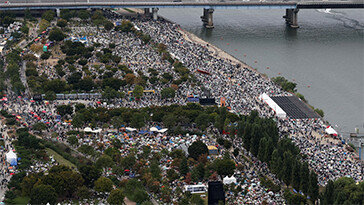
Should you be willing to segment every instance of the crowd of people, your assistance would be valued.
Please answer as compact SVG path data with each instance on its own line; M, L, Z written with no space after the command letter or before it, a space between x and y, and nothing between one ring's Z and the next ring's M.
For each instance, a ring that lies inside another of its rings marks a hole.
M358 161L354 159L354 154L349 152L339 143L325 144L313 136L313 132L323 132L325 125L321 119L308 119L304 120L286 119L278 119L267 105L258 98L261 94L266 93L271 96L278 95L290 95L274 83L246 65L222 58L209 49L210 45L197 43L187 40L178 25L162 19L155 21L142 17L129 17L132 23L145 34L149 35L156 42L165 44L169 53L175 58L182 62L198 80L201 86L192 85L189 81L184 82L179 85L175 98L168 100L161 99L159 91L167 85L157 84L148 84L144 89L155 90L156 94L144 95L140 101L132 101L125 99L120 99L111 103L99 104L97 100L85 101L86 106L117 107L126 107L137 108L155 105L186 104L188 95L193 93L202 97L207 89L211 98L219 99L224 98L228 107L233 111L240 114L247 115L253 110L257 110L261 117L276 117L281 136L288 134L306 157L305 159L318 175L319 184L323 186L329 181L345 176L350 176L356 181L363 181L363 165ZM71 29L71 33L75 36L82 36L87 35L88 45L99 43L103 47L108 47L111 42L116 45L113 54L121 57L121 62L126 65L136 74L140 72L149 77L148 69L152 68L158 71L160 76L164 73L169 73L177 79L178 75L171 64L161 58L160 54L149 44L144 44L134 33L125 33L114 31L105 31L99 28L78 26ZM0 102L0 109L16 115L19 122L24 126L31 126L41 121L47 125L47 131L59 133L60 141L67 141L66 132L74 129L70 123L57 120L57 105L76 103L71 101L38 102L25 98L16 96L9 93L6 100ZM261 203L265 201L281 204L283 200L282 193L272 194L260 185L258 171L269 177L277 184L282 184L268 169L266 164L260 162L246 150L242 149L245 156L249 156L254 162L254 169L247 169L244 173L246 180L237 183L250 189L246 195L240 194L236 203ZM104 131L105 137L103 142L107 145L112 136L122 139L128 137L128 143L123 144L123 155L127 155L130 148L139 148L144 145L153 145L153 151L158 152L163 148L170 150L178 148L181 143L188 144L195 140L196 136L182 136L154 135L140 136L136 133L109 135ZM114 22L119 21L123 17L111 12L108 17ZM213 139L207 136L201 136L207 145L216 145ZM79 143L95 146L92 141L84 138L79 138ZM52 67L47 67L48 76L58 77ZM170 159L166 157L163 166L163 174L168 168ZM91 64L98 63L97 57L91 57L87 63ZM100 76L98 70L90 66L91 73ZM235 158L236 162L245 163L241 156ZM116 71L114 77L121 78L121 71ZM183 185L183 183L171 182L174 187ZM77 71L82 71L82 67L76 65ZM206 72L196 72L197 68ZM243 148L242 144L236 146ZM66 72L66 76L71 74Z

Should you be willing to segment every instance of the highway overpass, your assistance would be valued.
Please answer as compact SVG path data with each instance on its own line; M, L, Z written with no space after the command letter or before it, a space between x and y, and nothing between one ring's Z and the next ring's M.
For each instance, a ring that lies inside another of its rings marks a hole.
M346 0L340 1L335 0L299 1L278 1L270 0L266 1L244 0L235 0L237 1L228 0L150 0L72 0L1 0L0 5L0 10L24 10L26 9L35 10L54 9L59 11L59 9L85 9L116 8L144 8L147 14L150 8L152 8L153 17L157 19L157 12L159 8L203 8L203 14L201 18L207 28L213 28L213 21L212 14L215 9L286 9L286 13L285 17L287 24L294 28L298 28L297 19L297 14L300 9L320 9L339 8L343 9L356 8L364 8L364 0L358 0L350 1Z

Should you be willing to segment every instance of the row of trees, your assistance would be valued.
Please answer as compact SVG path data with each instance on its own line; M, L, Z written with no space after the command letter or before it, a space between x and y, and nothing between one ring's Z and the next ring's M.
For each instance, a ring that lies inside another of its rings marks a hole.
M184 133L186 130L193 131L192 129L193 125L200 129L195 129L203 131L212 123L222 131L229 123L233 123L238 121L239 117L231 113L226 111L226 108L210 107L202 107L200 104L189 103L184 106L175 105L156 107L150 107L138 109L124 108L104 109L106 108L93 108L91 107L83 109L77 111L73 117L72 124L77 127L83 127L83 125L91 123L94 126L102 127L103 124L112 125L116 128L118 128L126 124L138 128L143 127L147 122L152 121L160 123L163 122L164 126L168 127L170 133L176 132L178 134Z
M260 160L268 163L270 170L287 185L291 185L294 189L299 190L310 196L313 201L318 200L318 185L317 176L315 172L309 170L307 163L303 163L300 154L300 150L288 138L284 137L280 139L276 123L271 119L266 119L258 117L258 112L252 111L249 116L243 116L242 119L237 126L231 125L228 129L233 131L230 131L230 135L234 137L235 135L243 140L244 147Z
M22 92L24 92L25 88L20 78L20 67L19 63L21 62L20 51L16 49L13 49L6 57L7 67L6 74L5 74L8 79L10 79L11 87L12 85L12 90L18 95Z

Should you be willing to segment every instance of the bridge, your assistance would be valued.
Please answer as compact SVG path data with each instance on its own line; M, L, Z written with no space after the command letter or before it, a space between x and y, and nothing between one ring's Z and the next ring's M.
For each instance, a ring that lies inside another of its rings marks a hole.
M152 10L153 19L158 19L157 13L160 8L203 8L203 14L201 17L205 27L209 28L213 28L213 13L215 9L286 9L286 15L282 17L285 18L287 25L293 28L298 28L297 18L297 14L300 9L343 9L364 8L364 0L356 0L352 1L344 0L340 1L334 0L311 0L307 1L303 0L294 0L292 1L282 0L229 0L149 0L7 0L1 0L0 5L0 10L25 10L27 9L34 10L55 9L59 15L60 9L89 9L112 8L143 8L146 14L150 14L150 7Z

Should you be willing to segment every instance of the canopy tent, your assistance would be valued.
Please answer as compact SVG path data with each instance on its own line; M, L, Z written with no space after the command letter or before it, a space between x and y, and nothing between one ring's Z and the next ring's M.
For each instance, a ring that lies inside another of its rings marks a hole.
M103 130L100 128L98 129L93 130L90 132L95 133L99 133Z
M11 166L17 165L17 156L12 150L10 151L6 154L6 159L8 163L10 163Z
M158 131L158 128L154 127L151 127L150 130L152 132Z
M86 127L84 130L84 132L92 132L92 129L90 127Z
M328 126L325 130L325 131L327 134L336 136L339 134L331 127L333 126Z
M237 183L237 181L235 177L233 176L230 177L230 179L227 175L224 179L223 177L223 183L226 184Z
M163 133L165 132L169 129L166 128L162 129L161 129L156 132Z
M136 128L126 127L125 129L128 131L132 132L138 130Z
M269 107L275 111L277 116L280 118L286 118L287 115L285 111L277 104L265 93L261 94L259 98L263 101L269 105Z

